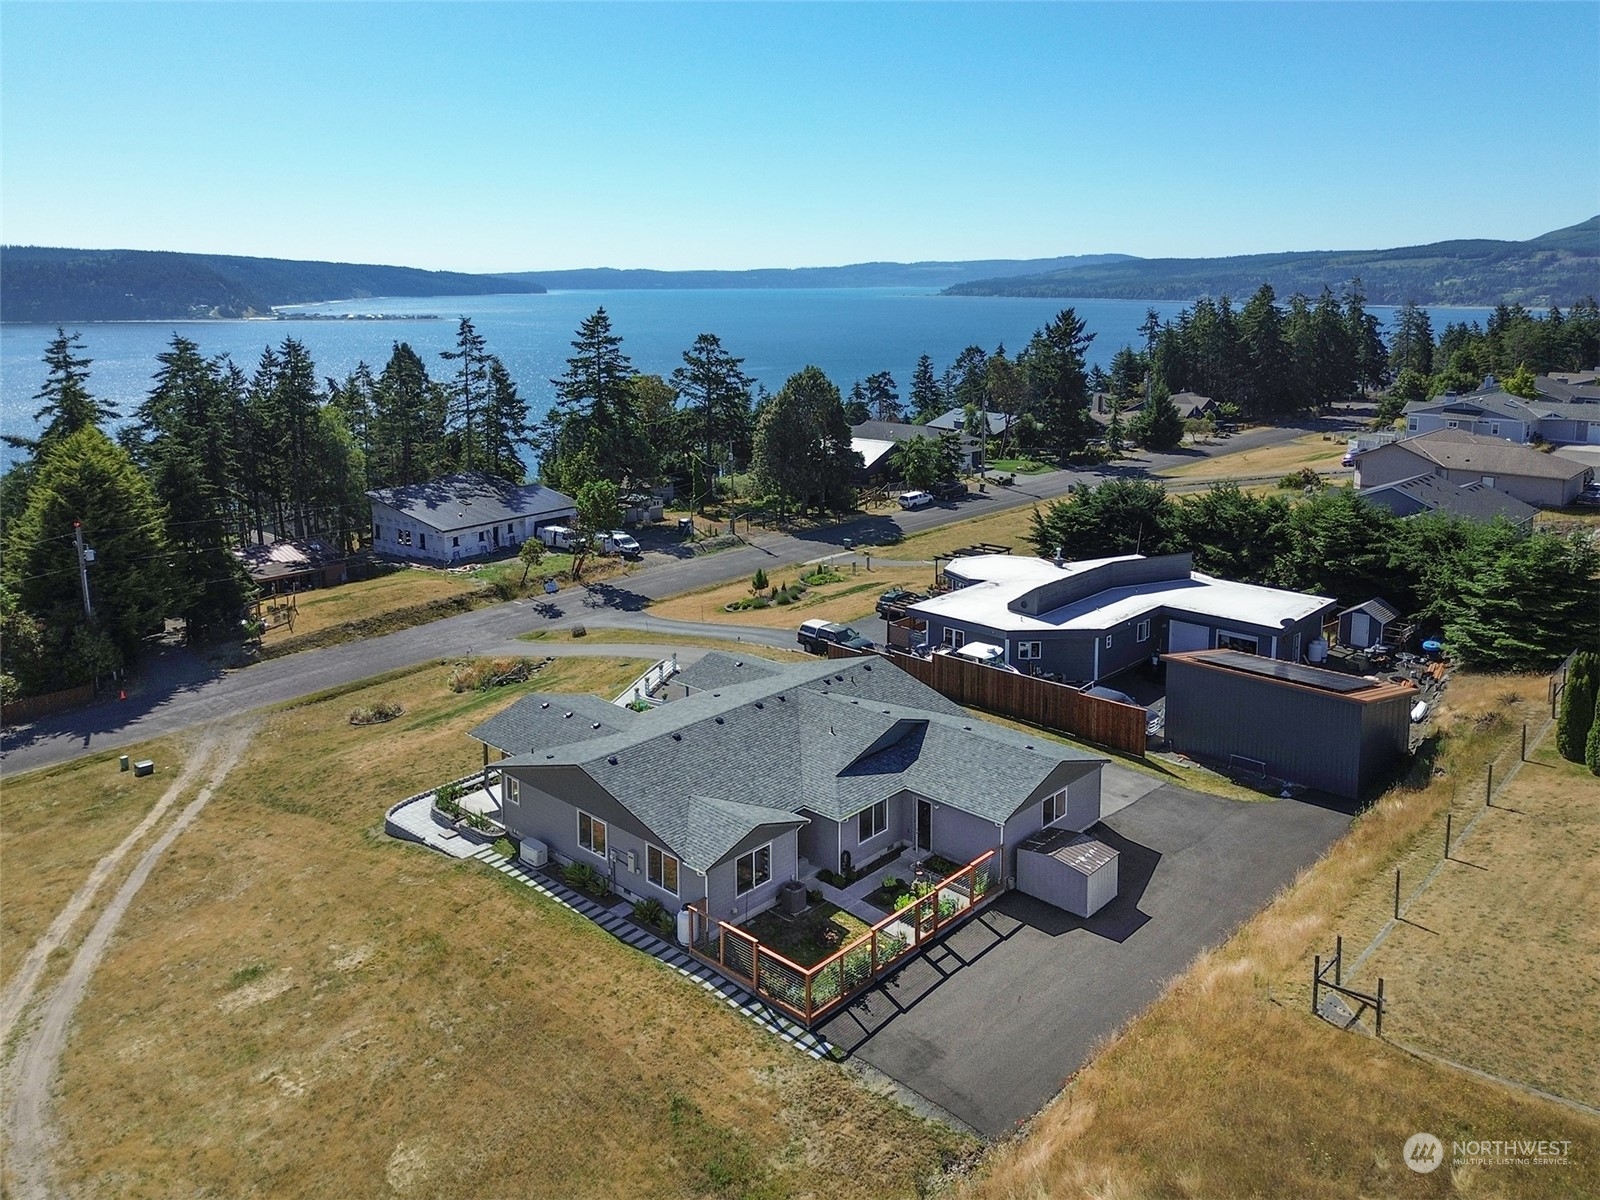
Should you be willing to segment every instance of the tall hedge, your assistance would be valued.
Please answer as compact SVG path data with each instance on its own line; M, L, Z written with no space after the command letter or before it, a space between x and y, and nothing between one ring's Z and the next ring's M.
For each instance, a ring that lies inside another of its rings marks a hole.
M1600 711L1597 711L1587 737L1585 761L1591 773L1600 776Z
M1591 652L1581 652L1573 657L1562 696L1557 732L1557 747L1562 756L1572 762L1585 762L1596 713L1596 658Z

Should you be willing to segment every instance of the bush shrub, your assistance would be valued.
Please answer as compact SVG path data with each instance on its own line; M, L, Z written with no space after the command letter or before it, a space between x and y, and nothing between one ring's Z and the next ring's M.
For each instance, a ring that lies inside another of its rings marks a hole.
M526 658L464 659L453 666L446 682L452 692L485 691L498 687L526 681L543 668L550 659L538 660Z
M1596 656L1586 651L1573 656L1562 695L1557 730L1557 747L1560 754L1570 761L1584 763L1596 710L1597 667Z
M453 819L460 819L462 815L462 809L460 803L460 798L463 794L462 784L452 782L442 786L435 791L435 806L442 812Z
M370 705L356 707L349 715L349 724L357 726L363 726L384 723L404 714L404 706L392 701L380 701Z
M765 591L768 587L769 583L767 574L763 568L758 568L755 573L752 582L752 587L754 591L759 592Z

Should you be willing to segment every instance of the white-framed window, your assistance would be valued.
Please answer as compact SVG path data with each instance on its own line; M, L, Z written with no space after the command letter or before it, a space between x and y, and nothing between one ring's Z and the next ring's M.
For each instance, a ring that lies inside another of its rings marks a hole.
M606 856L606 845L607 827L605 822L581 810L577 813L578 823L578 843L585 849L603 858Z
M863 843L884 833L887 827L887 800L877 802L861 811L858 817L858 842Z
M647 878L652 885L678 896L679 860L655 846L647 844Z
M1499 436L1500 432L1500 426L1498 422L1490 423L1490 434L1493 436Z
M1446 424L1447 428L1454 429L1459 428L1459 422L1454 419L1447 419Z
M412 544L412 532L408 529L402 528L397 531L397 539L400 545L409 546Z
M952 627L946 626L943 631L943 644L955 648L963 647L965 640L965 635L963 631Z
M736 861L736 871L735 886L736 895L744 895L770 881L771 877L771 844L769 843L739 857Z
M1418 428L1418 421L1416 417L1412 417L1407 419L1407 428L1408 432L1415 432Z
M504 790L504 797L507 803L513 806L520 806L520 796L519 781L515 776L503 775L505 783Z
M1259 653L1259 640L1256 636L1222 630L1217 630L1216 645L1218 649L1228 649L1253 654Z
M1148 641L1151 635L1151 621L1147 619L1138 623L1136 627L1136 641L1140 643Z
M1049 825L1063 818L1066 814L1067 798L1067 789L1062 789L1044 798L1042 805L1042 821L1043 825Z
M1015 643L1016 651L1016 656L1019 661L1030 660L1042 660L1042 642L1036 640Z
M1495 488L1496 477L1492 476L1481 476L1481 483L1486 487L1491 489Z
M1107 634L1104 639L1104 645L1106 649L1112 648L1113 642L1113 635Z

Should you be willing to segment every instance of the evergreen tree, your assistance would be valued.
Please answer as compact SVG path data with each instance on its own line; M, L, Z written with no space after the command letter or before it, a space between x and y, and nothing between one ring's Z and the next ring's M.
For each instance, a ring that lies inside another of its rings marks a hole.
M391 356L373 386L370 449L368 469L372 487L402 486L433 479L440 464L448 401L445 389L430 378L425 363L406 342L394 343Z
M1600 666L1594 654L1581 652L1574 655L1568 670L1557 721L1557 749L1563 757L1574 762L1585 761L1590 735L1596 716L1596 691L1600 684Z
M1256 418L1272 420L1290 416L1297 410L1296 397L1291 378L1291 360L1284 327L1284 314L1277 305L1274 291L1269 284L1263 284L1240 311L1241 349L1243 356L1239 402L1244 413Z
M1591 773L1600 777L1600 711L1597 711L1596 718L1592 723L1586 740L1584 761Z
M521 398L516 384L498 356L490 354L488 358L488 385L483 416L483 469L492 475L518 483L523 481L525 471L520 448L529 445L528 418L529 410L526 401Z
M41 452L52 443L69 436L86 427L96 427L119 416L116 406L92 397L87 385L91 360L84 354L81 333L68 334L60 326L47 347L43 358L48 370L45 382L33 399L41 405L34 414L34 421L44 424L40 436L35 439L5 434L3 441L14 447Z
M1153 451L1171 450L1179 445L1184 433L1183 418L1163 386L1156 391L1155 395L1135 416L1128 424L1129 433L1139 444Z
M1595 605L1595 580L1600 571L1600 551L1587 538L1538 533L1509 542L1493 558L1477 563L1463 582L1458 604L1445 623L1445 639L1460 661L1471 668L1490 671L1544 669L1557 662L1572 644L1593 648L1600 638Z
M683 353L683 364L672 372L672 382L685 405L684 422L688 444L697 450L703 463L721 462L722 452L713 453L716 446L731 456L733 470L741 470L749 463L754 426L752 413L751 380L742 370L743 359L735 357L724 348L716 335L705 332L697 337L692 347Z
M1136 553L1150 556L1169 553L1179 547L1175 534L1176 511L1161 484L1139 480L1112 480L1096 486L1075 485L1067 497L1034 510L1027 540L1041 557L1053 558L1059 551L1068 561Z
M159 630L167 611L169 549L164 535L165 517L150 486L126 452L92 424L50 442L43 451L26 510L8 535L4 569L5 583L24 611L43 622L48 654L60 662L62 684L78 683L131 660L144 636ZM96 553L88 574L94 617L85 617L74 537L74 522L81 522L85 545Z
M1425 378L1433 372L1434 340L1429 312L1408 301L1394 316L1394 328L1389 351L1391 372L1397 377L1408 371Z
M944 390L934 373L930 356L923 354L919 359L913 373L910 389L912 420L916 423L925 424L941 415L948 407Z
M581 323L564 375L552 381L558 398L542 441L541 469L548 482L574 490L589 478L607 478L624 487L653 473L647 450L630 408L632 364L621 349L622 339L612 331L610 319L603 306Z
M1027 410L1039 423L1045 442L1060 455L1082 450L1096 430L1088 409L1086 353L1095 335L1086 331L1086 322L1069 306L1034 334L1019 360L1027 388Z
M857 380L852 383L848 398L844 403L845 420L852 426L858 425L873 419L871 405L862 380Z
M880 371L869 376L865 382L866 400L875 420L883 422L900 422L904 416L895 380L888 371Z
M447 453L455 467L466 472L484 467L484 416L491 402L490 363L485 340L468 317L462 316L459 321L456 349L441 352L441 357L457 364L446 422Z
M763 486L800 512L816 507L841 510L853 501L852 475L863 465L860 455L851 449L849 428L839 390L818 367L809 366L792 376L761 410L756 433L752 466Z
M1351 355L1355 381L1358 387L1375 390L1381 388L1389 378L1387 349L1382 339L1379 320L1365 308L1366 300L1360 278L1352 279L1345 306L1345 326L1347 340Z
M916 436L898 444L890 455L890 466L909 489L927 489L946 476L945 467L938 440Z

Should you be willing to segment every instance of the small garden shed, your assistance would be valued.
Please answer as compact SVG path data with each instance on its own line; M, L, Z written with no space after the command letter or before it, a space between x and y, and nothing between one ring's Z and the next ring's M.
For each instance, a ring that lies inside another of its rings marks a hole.
M1385 643L1388 631L1399 619L1399 613L1385 601L1379 598L1375 598L1342 611L1338 617L1338 639L1340 644L1365 650Z
M1118 887L1118 851L1087 834L1054 827L1041 830L1017 844L1016 874L1018 890L1081 917L1092 916L1117 896Z

